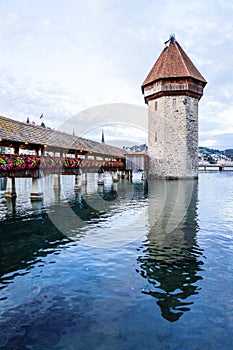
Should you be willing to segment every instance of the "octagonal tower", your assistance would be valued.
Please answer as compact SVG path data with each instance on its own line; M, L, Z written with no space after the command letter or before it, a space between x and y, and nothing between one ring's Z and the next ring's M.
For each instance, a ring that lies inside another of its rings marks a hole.
M198 102L203 94L203 89L207 82L175 39L175 35L171 35L169 40L165 43L165 47L146 78L142 85L142 91L144 95L145 101L148 105L148 156L149 160L148 165L148 177L177 178L194 178L198 176Z

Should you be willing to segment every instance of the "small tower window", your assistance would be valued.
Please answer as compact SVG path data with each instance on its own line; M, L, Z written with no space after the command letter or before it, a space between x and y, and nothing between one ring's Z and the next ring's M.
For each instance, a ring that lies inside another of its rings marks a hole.
M155 111L157 111L157 101L155 101L154 108Z
M174 110L176 107L176 98L173 98L172 101L172 105Z

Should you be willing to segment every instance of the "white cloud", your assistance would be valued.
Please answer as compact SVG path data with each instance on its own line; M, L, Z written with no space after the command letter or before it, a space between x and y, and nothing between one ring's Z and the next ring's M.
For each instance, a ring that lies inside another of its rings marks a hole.
M81 99L70 91L64 90L62 86L54 85L50 83L36 83L29 81L27 82L17 79L10 73L1 74L0 82L1 86L0 94L1 114L16 119L25 121L28 116L31 121L40 122L39 118L42 112L45 117L45 122L48 126L56 128L63 122L64 118L68 118L79 109L82 108L84 103L80 103Z
M122 146L123 145L127 146L133 144L147 144L148 133L147 130L141 128L136 126L129 125L125 123L118 123L114 124L106 125L96 127L88 130L81 135L81 136L86 138L90 138L96 141L101 141L102 129L104 133L105 144L110 144Z
M216 147L217 143L217 140L215 139L211 140L213 139L205 139L207 140L203 140L201 143L202 148L203 147L207 147L212 148Z

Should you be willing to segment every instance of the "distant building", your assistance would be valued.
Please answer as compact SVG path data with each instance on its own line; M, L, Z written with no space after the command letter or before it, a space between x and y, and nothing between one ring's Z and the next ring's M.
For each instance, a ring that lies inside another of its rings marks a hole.
M147 155L145 151L143 152L139 152L129 153L125 154L126 160L126 170L139 171L145 171L145 170L147 166Z

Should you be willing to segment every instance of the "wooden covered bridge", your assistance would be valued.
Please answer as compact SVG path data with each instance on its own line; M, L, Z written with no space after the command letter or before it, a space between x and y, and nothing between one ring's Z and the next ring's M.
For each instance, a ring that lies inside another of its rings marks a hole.
M15 177L32 177L32 185L31 198L36 199L42 196L38 188L39 178L51 174L56 174L58 181L61 174L68 175L75 175L75 186L79 188L80 178L83 173L92 172L99 174L99 183L102 183L102 175L104 171L111 171L115 173L119 170L125 170L125 157L122 149L76 136L71 135L67 133L36 125L30 123L26 123L4 117L0 117L0 177L8 177L6 196L15 196ZM10 148L10 152L4 150Z

